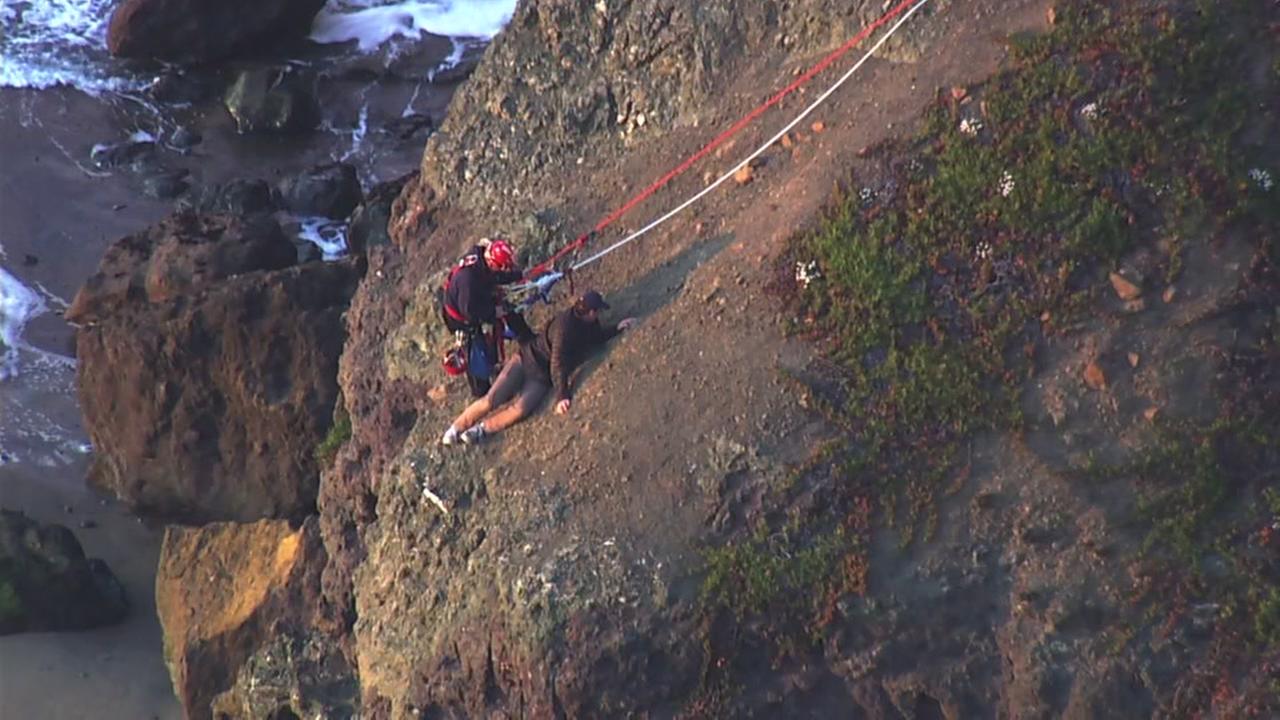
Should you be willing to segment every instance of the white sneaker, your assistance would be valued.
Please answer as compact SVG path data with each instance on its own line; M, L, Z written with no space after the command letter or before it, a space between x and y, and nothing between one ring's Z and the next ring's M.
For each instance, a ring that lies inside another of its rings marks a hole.
M440 441L443 446L451 446L457 443L460 438L460 434L458 430L451 425L445 432Z
M478 423L460 434L460 438L463 443L469 445L475 445L480 443L488 435L482 423Z

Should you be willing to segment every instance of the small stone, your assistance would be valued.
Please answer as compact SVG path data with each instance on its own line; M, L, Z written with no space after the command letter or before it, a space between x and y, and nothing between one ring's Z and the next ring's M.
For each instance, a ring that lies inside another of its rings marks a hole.
M1046 14L1046 18L1048 23L1052 28L1056 23L1056 9L1054 6L1050 6L1047 10Z
M82 529L93 529L97 527L96 521L87 519L80 521L79 526Z
M1141 290L1137 285L1115 272L1111 272L1109 276L1112 285L1116 293L1122 300L1131 301L1138 299L1141 295Z
M1137 353L1133 352L1128 352L1127 357L1128 361L1131 367L1136 368L1140 361L1140 357Z
M1134 314L1142 312L1146 309L1146 303L1144 299L1140 298L1129 301L1124 304L1124 311L1129 314Z
M754 171L750 165L745 165L735 172L733 178L738 184L744 186L752 182L754 178Z
M711 171L705 171L702 178L704 185L710 185L715 179L715 174Z
M38 257L34 255L29 254L25 254L23 260L24 266L28 267L32 267L38 265L39 261Z
M1106 388L1107 383L1105 375L1101 367L1096 360L1092 360L1087 365L1084 372L1084 380L1087 386L1094 390L1100 391Z
M1155 407L1151 407L1144 411L1143 415L1145 419L1149 422L1154 422L1159 413L1159 408Z
M1051 315L1050 311L1046 310L1041 314L1040 319L1041 323L1046 323L1050 322L1052 316Z
M781 146L786 149L791 149L795 144L793 139L790 133L786 133L788 134L784 134L780 141Z
M1173 302L1177 295L1177 290L1175 286L1170 286L1164 290L1162 297L1163 302L1167 304Z
M822 133L825 129L825 124L821 121L815 121L811 126L811 130L815 133Z
M447 397L448 390L446 385L440 384L430 389L427 394L429 399L436 403L442 403Z
M70 514L74 513L74 508L70 505L65 505L64 504L63 509L66 514Z

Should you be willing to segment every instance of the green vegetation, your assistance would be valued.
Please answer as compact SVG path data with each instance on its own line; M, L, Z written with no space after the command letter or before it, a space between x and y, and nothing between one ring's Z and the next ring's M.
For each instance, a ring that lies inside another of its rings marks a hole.
M333 424L326 436L315 449L315 457L322 466L326 466L332 463L339 449L350 439L352 430L351 420L340 399L338 403Z
M736 617L767 616L772 627L800 626L819 639L834 596L864 590L867 545L848 520L869 497L880 503L875 518L896 529L903 545L933 536L939 499L968 475L970 444L977 433L1020 429L1020 394L1045 336L1092 311L1108 272L1132 249L1165 243L1164 277L1171 282L1184 273L1182 243L1232 230L1268 229L1262 241L1273 258L1280 203L1250 180L1250 170L1276 162L1276 151L1253 143L1258 88L1224 79L1251 77L1249 48L1270 42L1259 4L1242 0L1177 4L1078 1L1059 3L1052 33L1015 42L1011 67L962 99L945 92L929 110L920 136L875 149L889 176L879 187L841 192L819 226L797 238L787 264L817 267L816 279L797 289L798 329L817 329L844 376L842 391L818 402L849 433L843 447L825 450L818 472L832 472L839 487L827 507L807 518L764 522L738 543L710 551L703 596L709 610L727 609ZM1200 558L1214 541L1213 520L1238 504L1240 453L1266 457L1252 439L1280 429L1246 422L1173 430L1142 465L1123 472L1166 482L1144 493L1140 513L1151 557ZM1258 635L1278 632L1280 603L1274 594L1250 592L1239 609L1257 613ZM795 483L778 489L784 507ZM1268 78L1273 93L1280 77Z

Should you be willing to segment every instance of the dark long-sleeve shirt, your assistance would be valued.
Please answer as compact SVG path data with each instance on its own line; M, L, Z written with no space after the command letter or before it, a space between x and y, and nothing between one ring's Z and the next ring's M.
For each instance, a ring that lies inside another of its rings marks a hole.
M523 276L520 270L503 272L490 269L483 259L484 247L477 245L463 258L461 267L453 273L445 289L444 302L467 319L465 324L476 326L494 323L499 315L498 287L519 281ZM505 316L506 323L513 330L521 345L529 342L534 336L523 316L515 312L508 312Z
M572 308L558 314L548 323L544 331L522 348L522 362L527 363L528 372L534 372L556 388L558 399L571 399L570 377L574 369L593 352L619 333L617 326L604 327L598 320L588 321L579 316Z
M445 302L467 319L468 323L476 325L494 322L497 316L498 303L496 294L498 286L512 283L521 279L522 275L520 271L501 272L490 269L483 260L484 247L477 245L463 258L462 265L452 276L445 291Z

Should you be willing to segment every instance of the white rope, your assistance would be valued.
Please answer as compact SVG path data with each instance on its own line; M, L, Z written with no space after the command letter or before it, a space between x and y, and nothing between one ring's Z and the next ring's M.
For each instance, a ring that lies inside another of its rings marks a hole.
M900 18L894 24L859 61L793 120L756 150L715 181L683 203L639 230L572 266L575 271L598 260L644 235L656 228L695 203L732 177L741 169L766 151L816 109L851 77L919 10L930 1L921 0Z

